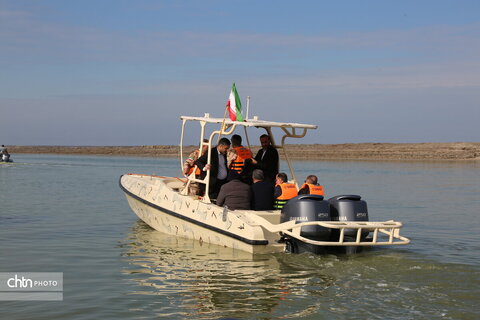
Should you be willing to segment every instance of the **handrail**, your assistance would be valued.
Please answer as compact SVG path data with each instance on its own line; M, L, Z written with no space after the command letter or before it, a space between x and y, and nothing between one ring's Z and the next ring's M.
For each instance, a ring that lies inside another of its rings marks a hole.
M182 120L181 134L180 143L179 149L180 149L180 166L182 169L183 172L183 162L184 164L183 157L183 146L184 134L186 122L186 120Z
M391 221L383 222L359 223L355 222L338 224L334 222L321 222L308 222L296 224L292 229L292 231L284 230L282 232L303 242L315 245L342 246L349 246L353 245L358 246L389 245L404 245L410 243L409 239L400 235L399 232L402 225L400 222ZM306 238L300 235L301 227L309 225L319 225L328 228L340 230L340 235L338 241L317 241ZM345 241L345 229L357 229L355 241ZM373 231L373 239L366 241L361 241L362 230L368 230ZM388 241L378 241L378 231L388 236Z
M293 167L285 147L285 137L297 138L301 138L305 136L308 129L316 129L318 126L293 123L285 123L261 121L256 117L247 121L243 122L232 121L226 118L222 119L211 118L208 113L203 117L181 117L182 123L182 127L180 143L180 164L183 169L183 145L186 121L198 121L201 127L200 138L200 151L205 143L203 141L205 134L205 128L207 123L211 123L222 124L220 130L213 131L209 138L208 147L207 164L211 164L211 158L212 142L215 135L218 135L219 139L223 135L229 135L233 133L237 126L244 126L248 145L249 143L246 128L247 126L260 128L264 128L270 137L271 142L274 147L283 149L285 157L287 163L292 177L295 184L298 189L298 184ZM205 194L204 201L211 202L208 195L210 187L210 170L207 170L206 175L204 179L197 179L195 176L196 165L193 171L187 178L188 180L186 186L182 192L186 196L190 183L195 182L205 184ZM281 145L277 145L271 127L279 127L286 133L282 136ZM297 134L297 129L302 129L303 133Z
M246 214L249 220L254 223L270 232L275 233L279 232L309 244L321 246L362 246L385 245L404 245L410 243L409 239L400 235L400 230L403 226L401 222L393 221L393 220L382 222L338 221L315 221L298 223L294 220L285 222L280 224L273 224L261 217L255 214ZM335 241L322 241L312 240L301 236L301 228L307 226L311 226L315 225L327 228L340 230L339 240ZM357 229L356 234L355 241L346 241L345 236L345 229ZM373 232L373 237L367 241L362 241L361 236L363 230L368 230ZM377 238L379 232L388 236L388 241L382 241Z
M210 183L210 170L206 170L206 174L204 179L198 179L195 177L195 173L197 166L195 166L192 172L187 178L187 183L185 188L183 189L182 194L186 195L188 192L188 188L191 183L194 182L205 184L205 189L204 202L211 202L209 197ZM226 124L221 127L220 130L213 131L210 135L208 141L207 159L207 164L211 164L211 150L213 149L212 142L216 134L219 137L223 135L228 135L232 134L236 127L235 123L231 124ZM205 134L206 121L200 121L201 130L200 139L200 150L202 150L203 145L207 144L207 143L203 142ZM182 133L181 144L183 144L184 129L182 126ZM183 122L184 124L186 120L184 118ZM183 167L183 160L182 165Z
M285 147L285 140L287 137L294 138L302 138L306 135L307 129L303 127L303 133L301 134L297 134L296 132L296 128L289 128L292 130L288 132L287 128L282 128L282 129L285 133L285 134L282 138L281 142L282 148L284 152L287 163L290 170L293 181L297 189L299 189L298 183L294 170L287 152L287 150Z

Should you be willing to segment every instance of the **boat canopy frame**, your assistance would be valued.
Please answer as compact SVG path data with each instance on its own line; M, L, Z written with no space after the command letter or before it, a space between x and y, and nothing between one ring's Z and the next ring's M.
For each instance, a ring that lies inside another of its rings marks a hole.
M180 165L183 169L184 159L183 146L186 123L190 121L199 122L201 129L200 135L199 150L202 150L203 146L208 146L207 164L211 164L211 150L214 146L212 144L216 136L218 142L221 136L231 135L237 127L244 127L245 137L249 147L250 145L247 130L248 127L262 128L265 129L270 138L272 145L278 149L282 149L289 168L293 183L298 187L296 176L285 146L285 142L286 138L303 138L309 129L313 130L318 128L316 125L295 123L277 122L259 120L257 116L252 119L248 119L244 121L233 121L229 119L221 118L211 118L207 112L203 117L199 117L181 116L182 124L182 128L180 144ZM196 164L191 174L187 176L187 184L181 194L187 194L190 184L194 182L202 184L205 184L205 190L204 201L211 202L209 196L210 182L210 170L207 170L205 179L196 179L195 172L197 167ZM281 144L277 144L274 136L272 132L272 128L280 128L284 133L281 139ZM220 129L212 132L207 139L205 129L208 124L220 124ZM204 143L204 139L209 141Z

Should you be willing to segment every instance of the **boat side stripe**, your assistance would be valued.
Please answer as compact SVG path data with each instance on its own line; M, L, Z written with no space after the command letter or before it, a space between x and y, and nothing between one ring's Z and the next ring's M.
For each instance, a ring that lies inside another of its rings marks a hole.
M120 178L119 185L122 190L128 195L137 200L151 207L161 211L172 216L200 226L210 230L235 239L251 245L267 245L269 240L252 240L227 231L204 223L188 217L182 215L170 210L161 207L157 205L139 197L128 190L121 184L121 176Z

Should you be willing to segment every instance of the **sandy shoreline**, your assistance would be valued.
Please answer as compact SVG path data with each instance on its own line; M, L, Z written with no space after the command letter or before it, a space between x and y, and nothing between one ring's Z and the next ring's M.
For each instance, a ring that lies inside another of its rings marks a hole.
M456 143L367 143L345 144L293 144L287 146L287 152L292 159L332 160L480 160L480 142L458 142ZM161 146L156 146L8 146L8 150L12 155L19 154L61 154L84 155L142 156L151 157L177 157L179 152L179 146ZM185 153L191 152L195 147L189 146L185 148ZM255 154L260 146L252 146L252 150Z

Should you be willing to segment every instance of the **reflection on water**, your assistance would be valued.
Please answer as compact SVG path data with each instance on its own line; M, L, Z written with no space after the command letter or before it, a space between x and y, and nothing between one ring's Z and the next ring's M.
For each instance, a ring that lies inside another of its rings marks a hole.
M135 306L137 311L154 312L158 316L176 318L218 319L222 317L248 319L274 319L278 318L329 319L388 318L407 319L423 317L449 319L473 316L477 311L474 306L479 292L479 270L466 265L441 264L424 258L404 249L375 249L353 256L317 256L308 254L294 255L286 254L254 255L230 249L166 235L153 230L139 220L132 228L122 246L124 259L128 262L122 272L138 287L131 290L132 295L139 296L143 299L154 296L158 298ZM456 275L454 281L449 277L451 273ZM381 310L382 318L377 315Z
M198 318L203 316L210 317L218 313L244 318L246 313L257 314L270 314L293 296L312 295L320 295L334 282L333 278L324 274L316 268L311 269L303 267L296 270L294 267L284 268L275 255L255 255L232 249L169 236L153 230L142 222L138 222L133 228L126 241L124 256L128 257L131 266L123 271L132 275L132 279L142 287L132 293L142 295L156 295L168 300L172 294L182 296L182 306L172 306L172 311L162 310L162 314L170 312L178 314L178 309L185 309L183 315ZM300 309L300 314L309 311Z

